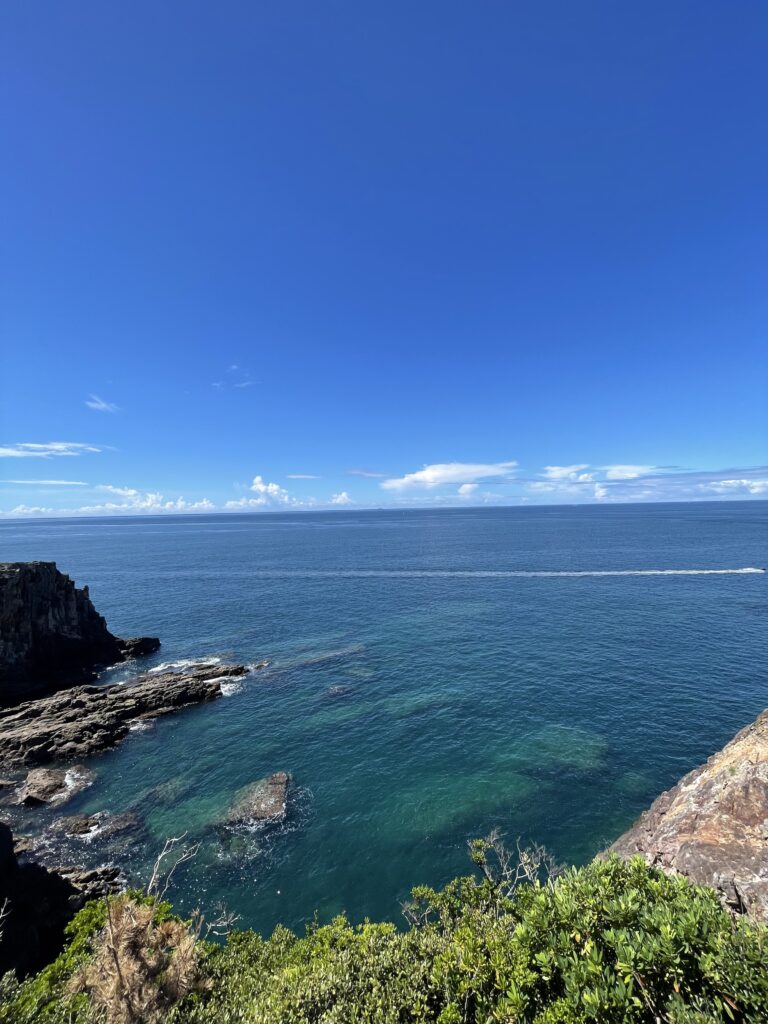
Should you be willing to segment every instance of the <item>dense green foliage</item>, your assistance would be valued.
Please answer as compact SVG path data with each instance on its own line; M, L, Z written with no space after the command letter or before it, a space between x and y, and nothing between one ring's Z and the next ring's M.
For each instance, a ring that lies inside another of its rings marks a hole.
M169 1024L271 1024L390 1022L572 1024L664 1021L679 1024L768 1021L768 929L730 916L720 908L715 893L649 869L641 860L626 863L614 859L567 871L554 881L514 887L491 877L458 879L441 891L415 889L410 929L403 931L388 923L353 927L342 917L325 926L311 926L303 938L279 927L268 940L250 932L233 932L224 945L205 944L201 964L201 988L164 1015ZM91 904L72 922L70 946L52 966L24 984L4 981L0 1017L3 1024L81 1024L88 1019L87 996L68 994L67 979L84 957L103 923L104 909Z

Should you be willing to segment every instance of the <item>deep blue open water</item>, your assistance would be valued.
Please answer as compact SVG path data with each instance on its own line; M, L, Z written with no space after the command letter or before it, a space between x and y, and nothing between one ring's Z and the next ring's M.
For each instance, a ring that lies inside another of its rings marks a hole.
M322 920L343 909L353 918L399 918L399 904L414 883L440 884L467 870L466 840L493 829L545 843L561 861L584 862L616 837L656 795L717 749L768 704L768 576L754 573L634 575L645 570L735 569L768 565L768 502L675 505L310 513L3 523L0 527L0 560L52 559L90 592L113 631L121 635L158 634L164 647L147 665L204 657L271 664L218 703L181 712L129 737L120 748L93 760L98 782L67 806L67 812L134 809L146 825L138 841L116 851L140 880L167 836L183 834L202 843L197 859L180 871L173 897L184 908L224 901L241 914L241 923L268 932L278 921L299 928L317 910ZM281 768L293 773L295 786L288 823L276 830L232 835L214 824L241 786ZM86 860L105 855L95 839L69 852ZM45 811L17 823L26 828L48 824Z

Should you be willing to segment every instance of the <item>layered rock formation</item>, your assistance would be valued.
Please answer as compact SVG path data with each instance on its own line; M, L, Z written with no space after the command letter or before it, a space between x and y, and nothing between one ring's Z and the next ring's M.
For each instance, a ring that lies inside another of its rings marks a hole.
M11 831L6 824L0 823L0 907L4 907L4 917L0 934L0 976L11 969L21 976L35 972L55 958L63 945L65 925L88 900L120 890L120 873L117 868L105 867L89 870L74 868L48 869L36 864L19 864Z
M628 831L611 846L609 851L625 857L641 854L651 864L673 874L683 874L694 882L714 887L730 909L768 919L768 713L767 709L705 764L693 770L671 789L662 794Z
M194 666L185 671L147 674L130 684L105 686L77 686L10 708L0 708L0 766L11 769L23 766L42 766L54 761L75 761L113 747L127 735L132 723L161 716L190 705L211 701L221 695L221 679L247 675L249 669L243 665L227 666Z
M79 588L51 562L0 563L0 702L7 704L34 692L92 678L97 668L158 650L159 639L146 637L123 640L113 635L90 601L87 587Z

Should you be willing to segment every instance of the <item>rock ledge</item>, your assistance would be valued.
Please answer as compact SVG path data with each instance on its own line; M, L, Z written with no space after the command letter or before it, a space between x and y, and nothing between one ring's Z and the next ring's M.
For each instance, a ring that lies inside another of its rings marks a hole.
M115 746L128 734L132 723L161 716L191 705L211 701L222 695L221 679L247 675L249 669L242 665L193 667L185 671L147 674L132 683L121 685L73 687L11 708L0 708L0 767L12 769L45 765L54 761L73 762Z
M626 858L640 853L651 864L671 874L683 874L695 883L708 885L716 889L725 905L736 912L747 912L757 917L768 919L768 713L767 709L706 763L690 772L672 788L658 797L647 811L608 850Z

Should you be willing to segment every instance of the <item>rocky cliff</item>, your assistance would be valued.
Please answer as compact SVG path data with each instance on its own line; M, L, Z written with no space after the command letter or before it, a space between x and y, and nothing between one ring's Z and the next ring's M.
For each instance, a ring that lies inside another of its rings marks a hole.
M35 863L19 863L11 831L7 825L0 823L0 906L3 916L0 932L0 976L13 969L20 977L35 972L54 959L63 946L65 926L86 901L121 889L119 869L112 867L104 867L89 871L69 867L49 869Z
M121 639L113 635L90 601L87 587L79 588L51 562L0 563L0 703L11 703L23 696L39 691L86 680L94 675L96 668L116 663L137 654L149 653L159 647L159 640L152 638Z
M611 846L609 850L626 858L640 853L650 863L672 874L682 874L697 883L713 886L730 909L768 919L768 713L767 709L705 764L693 770L672 788L661 795L630 829Z

